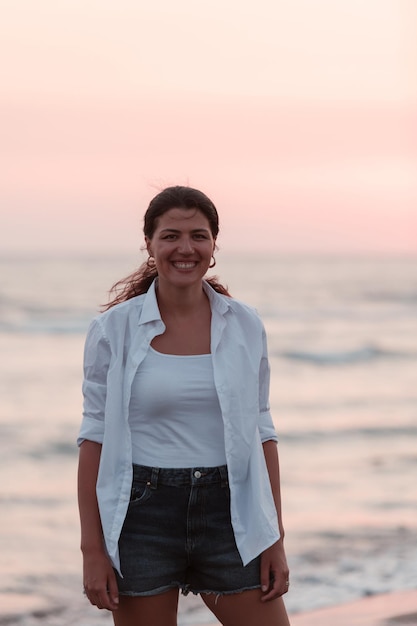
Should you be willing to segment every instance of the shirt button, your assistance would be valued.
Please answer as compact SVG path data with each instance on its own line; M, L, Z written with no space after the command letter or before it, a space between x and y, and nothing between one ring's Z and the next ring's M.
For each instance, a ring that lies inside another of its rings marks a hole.
M202 475L200 471L196 470L194 473L194 477L198 479L199 477L200 479Z

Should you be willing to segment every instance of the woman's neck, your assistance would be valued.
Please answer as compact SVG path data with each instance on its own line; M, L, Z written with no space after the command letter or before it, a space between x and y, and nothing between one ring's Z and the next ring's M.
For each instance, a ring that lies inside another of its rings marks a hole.
M197 312L203 307L207 307L207 297L203 289L202 282L201 284L179 288L168 285L163 285L157 284L156 293L158 304L162 317L164 313L171 316L182 315L192 315Z
M185 355L210 353L211 321L211 311L209 299L200 285L200 290L180 289L172 290L157 289L157 296L160 313L165 326L164 333L155 337L151 344L156 350L164 353Z

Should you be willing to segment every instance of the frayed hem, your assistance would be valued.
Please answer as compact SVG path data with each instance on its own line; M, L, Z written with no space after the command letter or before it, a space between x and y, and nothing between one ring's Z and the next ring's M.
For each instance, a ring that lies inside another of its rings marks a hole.
M183 583L178 583L174 582L169 585L167 585L154 589L141 592L135 591L119 591L119 595L129 597L147 597L162 594L173 589L177 589L182 591L183 587L184 587Z
M261 588L261 585L250 586L232 590L221 591L209 589L194 589L190 587L190 585L178 582L173 582L172 584L141 592L135 591L119 591L119 595L129 597L147 597L162 594L173 589L178 589L182 595L187 596L190 592L194 595L216 595L215 601L216 605L221 596L233 595Z
M194 595L216 595L215 601L216 605L220 597L229 595L233 595L257 589L261 589L261 584L253 586L245 587L234 590L221 591L215 590L211 590L203 589L205 590L191 589L189 585L182 586L181 591L182 595L187 596L190 592Z

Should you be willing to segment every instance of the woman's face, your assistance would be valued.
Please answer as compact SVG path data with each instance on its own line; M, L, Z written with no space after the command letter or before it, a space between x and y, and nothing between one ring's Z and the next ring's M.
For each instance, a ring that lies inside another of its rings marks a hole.
M178 287L185 287L200 282L208 270L215 247L215 240L211 232L209 221L202 212L197 209L172 208L157 219L157 226L151 239L145 237L148 253L154 257L161 287L164 283Z

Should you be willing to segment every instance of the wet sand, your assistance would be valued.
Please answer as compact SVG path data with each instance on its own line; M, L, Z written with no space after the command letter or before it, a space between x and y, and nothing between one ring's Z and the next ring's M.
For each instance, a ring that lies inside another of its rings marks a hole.
M337 626L394 626L417 625L417 590L407 591L369 597L350 603L339 606L331 607L297 615L291 616L291 626L328 626L337 624Z
M341 605L329 607L305 613L290 615L291 626L360 626L417 626L417 589L369 597ZM46 605L41 597L37 597L12 594L0 594L1 611L0 624L22 623L29 626L40 623L57 626L72 626L74 618L80 626L96 626L113 623L110 615L102 613L83 603L73 606L70 612L63 607ZM212 619L208 609L200 607L179 616L179 626L218 626L218 622Z
M291 626L410 626L417 626L417 590L406 591L374 596L345 604L290 616ZM210 621L203 622L198 618L194 621L186 621L187 626L218 626L218 622Z

